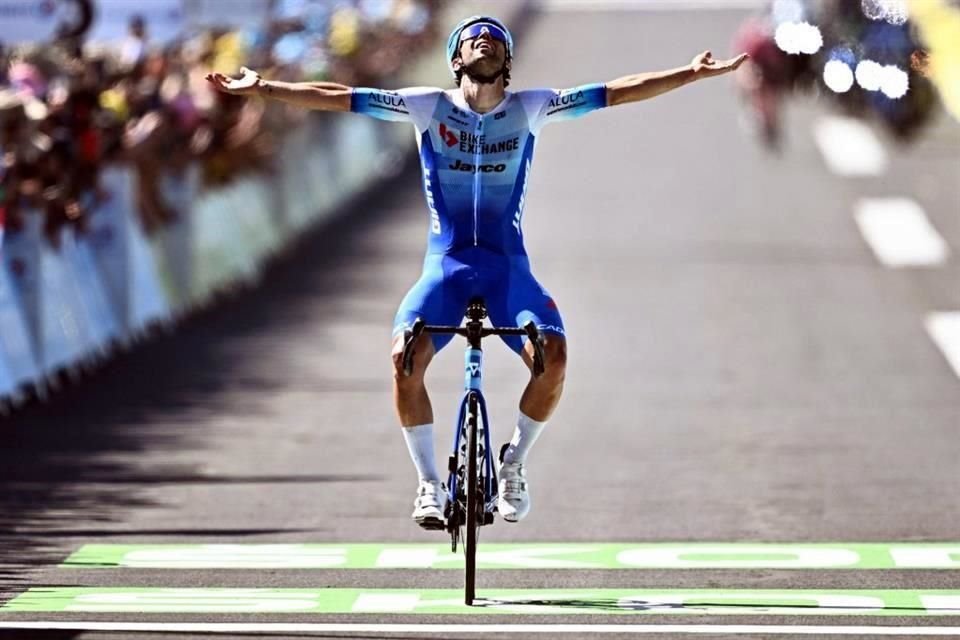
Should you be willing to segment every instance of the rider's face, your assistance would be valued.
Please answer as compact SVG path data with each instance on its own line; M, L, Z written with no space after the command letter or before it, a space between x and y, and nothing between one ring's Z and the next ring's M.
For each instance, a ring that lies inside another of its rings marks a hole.
M481 74L495 73L503 67L506 56L506 44L494 38L487 32L483 32L479 36L461 41L460 46L460 68L468 68Z

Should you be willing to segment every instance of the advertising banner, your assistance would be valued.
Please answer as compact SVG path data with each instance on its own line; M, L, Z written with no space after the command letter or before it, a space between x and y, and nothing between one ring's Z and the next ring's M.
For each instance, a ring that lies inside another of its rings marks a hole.
M71 232L63 229L58 240L61 247L52 247L48 242L42 242L40 248L40 280L39 311L40 367L45 374L52 374L61 369L68 368L82 360L94 347L91 332L85 310L80 299L79 284L67 259L60 249Z
M92 251L94 261L99 272L102 286L123 335L129 333L128 295L127 278L129 258L126 244L127 238L124 229L126 212L132 205L130 170L112 165L102 170L100 177L101 187L109 195L93 209L88 220L87 241Z
M10 280L13 296L19 307L18 311L23 320L34 365L39 375L41 356L40 329L40 248L43 241L42 232L43 217L38 211L27 209L21 212L23 223L21 230L6 232L2 254L6 273L10 276Z
M122 332L113 308L110 304L89 244L83 236L78 236L70 230L63 234L61 253L72 271L77 290L77 296L80 306L80 311L84 316L84 324L89 328L90 349L97 355L105 355L113 343L122 337Z
M170 307L162 286L157 264L153 257L153 252L134 209L130 207L124 217L124 228L129 259L128 264L130 268L127 274L128 325L134 331L141 331L154 322L165 320L170 316Z
M7 264L5 260L0 266L0 361L4 371L0 375L0 395L11 393L21 386L29 383L38 377L39 373L34 356L31 340L24 315L20 305L14 283Z
M176 214L176 220L158 231L151 241L152 249L162 287L169 305L170 312L175 316L186 312L195 302L191 296L191 287L193 267L192 237L193 231L193 202L196 195L199 172L197 165L193 165L181 172L164 174L161 180L160 190L166 203Z

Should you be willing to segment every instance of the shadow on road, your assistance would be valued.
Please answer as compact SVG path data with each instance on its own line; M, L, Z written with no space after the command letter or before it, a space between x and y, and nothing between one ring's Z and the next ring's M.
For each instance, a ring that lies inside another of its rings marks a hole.
M368 244L360 246L364 236L373 233L397 191L418 184L412 173L414 165L376 190L348 204L269 267L260 286L229 299L186 321L173 335L161 335L121 357L79 384L63 390L47 404L33 404L0 422L0 487L0 603L29 580L30 569L60 563L70 551L55 539L73 537L177 535L248 535L289 531L276 529L212 530L199 523L195 530L111 530L110 524L123 521L125 508L153 505L142 489L165 484L325 483L378 481L379 475L246 475L206 477L191 468L173 465L140 468L135 461L139 452L180 451L205 447L190 421L182 417L191 411L216 412L226 390L267 389L271 383L244 359L243 349L227 348L251 338L289 330L303 322L317 322L317 311L303 312L304 300L319 294L334 297L349 286L333 267L362 252L364 260L376 259ZM331 371L330 384L341 386Z

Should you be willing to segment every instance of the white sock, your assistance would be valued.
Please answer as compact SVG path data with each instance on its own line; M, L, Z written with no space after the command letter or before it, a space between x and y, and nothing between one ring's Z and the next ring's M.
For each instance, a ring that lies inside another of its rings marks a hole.
M509 463L524 463L531 447L535 443L547 422L539 422L520 412L517 426L507 449L504 454L504 462Z
M420 481L440 481L439 475L436 468L435 461L433 435L433 423L410 427L403 427L402 431L412 460L416 468Z

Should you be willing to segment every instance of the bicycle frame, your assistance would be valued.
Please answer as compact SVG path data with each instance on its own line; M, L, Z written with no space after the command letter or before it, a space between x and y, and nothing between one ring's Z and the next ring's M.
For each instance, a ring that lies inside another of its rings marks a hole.
M469 347L465 351L465 389L455 425L455 433L452 456L458 457L463 441L468 407L471 395L475 395L479 409L478 431L482 432L482 438L484 449L484 460L482 473L484 480L485 511L491 514L497 502L498 494L498 486L490 439L490 428L485 399L482 393L482 349ZM451 501L457 500L458 479L456 470L452 469L448 478L448 496Z

